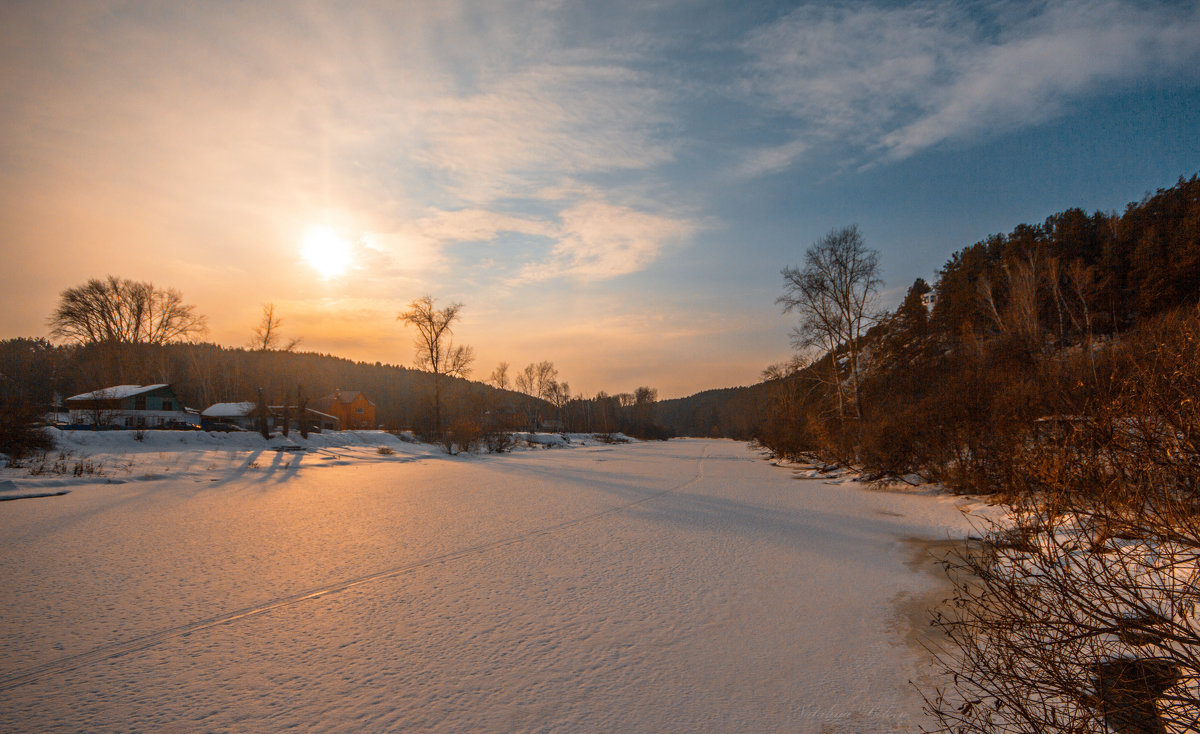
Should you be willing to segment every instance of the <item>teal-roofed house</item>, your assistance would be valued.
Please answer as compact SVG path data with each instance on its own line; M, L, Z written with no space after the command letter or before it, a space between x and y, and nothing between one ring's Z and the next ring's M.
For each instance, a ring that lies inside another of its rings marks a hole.
M167 384L148 385L119 385L105 388L67 398L63 406L69 411L71 424L98 427L139 428L160 428L195 422L194 417L187 413L172 388Z

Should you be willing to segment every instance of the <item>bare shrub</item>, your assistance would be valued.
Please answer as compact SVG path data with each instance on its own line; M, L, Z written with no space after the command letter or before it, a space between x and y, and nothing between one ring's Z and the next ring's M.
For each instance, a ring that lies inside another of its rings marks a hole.
M483 435L483 442L486 449L489 453L503 453L511 451L516 444L516 440L511 431L501 430L488 430Z
M1013 500L1013 526L989 533L986 544L965 550L950 570L957 587L952 607L934 618L952 645L936 655L954 683L927 696L928 709L945 732L1185 732L1200 729L1200 574L1200 412L1195 397L1200 386L1200 322L1192 315L1175 315L1156 322L1129 342L1123 378L1091 386L1092 397L1080 413L1055 421L1051 430L1013 447L1004 478Z
M953 681L949 690L938 690L927 698L927 708L945 732L1186 732L1200 727L1200 623L1192 616L1200 595L1200 527L1194 507L1183 507L1172 498L1160 496L1147 503L1148 512L1132 514L1112 507L1070 508L1029 505L1020 510L1015 530L990 533L986 543L963 552L952 570L957 588L952 608L935 616L935 624L945 632L951 645L936 655Z
M42 452L34 456L30 457L26 465L31 476L48 475L71 475L76 477L104 475L104 468L102 463L85 457L73 458L70 452L59 452L53 459L47 452Z
M443 434L441 442L447 453L453 455L464 451L472 454L477 450L483 437L483 430L477 422L468 418L459 418L453 422Z

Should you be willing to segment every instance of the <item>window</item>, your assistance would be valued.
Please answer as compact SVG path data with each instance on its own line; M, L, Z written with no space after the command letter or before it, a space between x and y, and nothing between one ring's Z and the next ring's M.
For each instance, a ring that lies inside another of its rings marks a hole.
M146 397L143 395L135 397L135 410L143 411L146 410Z
M164 399L162 402L162 411L174 411L173 403L170 399Z
M356 414L357 413L360 414L364 413L364 409L361 407L359 407L355 409Z

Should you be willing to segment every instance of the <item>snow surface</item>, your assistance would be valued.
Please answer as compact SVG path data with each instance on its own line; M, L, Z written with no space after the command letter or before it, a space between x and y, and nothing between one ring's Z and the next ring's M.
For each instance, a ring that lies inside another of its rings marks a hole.
M911 563L912 538L941 539L969 530L956 498L924 492L878 492L845 479L803 479L790 468L773 466L742 443L698 440L583 446L491 456L449 455L378 432L329 433L267 441L254 434L150 432L138 443L126 432L75 432L64 443L70 458L102 465L99 476L23 475L18 468L0 470L15 492L70 490L66 495L0 503L0 731L275 731L716 731L875 732L915 730L922 721L920 698L907 682L930 674L922 652L910 645L906 603L938 583Z

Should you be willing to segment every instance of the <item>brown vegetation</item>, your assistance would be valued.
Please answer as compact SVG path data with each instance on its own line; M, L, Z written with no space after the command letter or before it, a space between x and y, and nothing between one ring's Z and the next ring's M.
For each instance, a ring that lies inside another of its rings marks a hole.
M1145 326L1120 349L1110 381L1092 387L1076 413L1013 448L1004 490L1014 498L1015 523L988 534L987 543L959 554L954 605L936 619L953 644L938 655L953 684L929 696L928 707L945 732L1069 731L1154 733L1195 731L1200 723L1200 621L1195 618L1200 597L1200 413L1200 315L1192 312L1166 315Z

